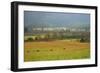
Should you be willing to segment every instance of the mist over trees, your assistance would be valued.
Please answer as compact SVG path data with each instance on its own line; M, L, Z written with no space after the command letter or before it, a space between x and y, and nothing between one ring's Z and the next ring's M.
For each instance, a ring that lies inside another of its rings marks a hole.
M73 26L67 27L68 26L64 27L51 27L43 25L38 26L38 25L33 26L35 25L32 26L24 27L24 32L26 36L34 36L34 38L31 37L27 38L26 42L27 41L45 41L56 40L71 39L80 39L77 41L84 42L90 42L90 28L87 26L81 27L83 26L79 26L71 27Z

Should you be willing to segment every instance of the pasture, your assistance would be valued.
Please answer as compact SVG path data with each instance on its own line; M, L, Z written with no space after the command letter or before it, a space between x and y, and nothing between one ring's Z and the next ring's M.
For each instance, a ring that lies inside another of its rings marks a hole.
M82 43L74 39L72 40L61 40L47 41L40 41L26 42L24 44L24 60L25 62L29 61L27 62L32 61L43 61L58 60L66 60L81 59L85 59L90 58L90 44L91 43L87 42Z

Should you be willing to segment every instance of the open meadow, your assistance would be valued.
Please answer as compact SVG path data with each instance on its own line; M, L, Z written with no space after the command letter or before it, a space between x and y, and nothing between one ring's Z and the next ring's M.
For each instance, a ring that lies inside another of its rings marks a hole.
M44 61L48 60L46 61L55 60L64 60L83 59L90 58L90 44L91 43L87 42L82 43L76 40L71 40L72 39L68 40L61 40L47 41L37 41L25 42L24 45L24 60L25 62L30 61Z

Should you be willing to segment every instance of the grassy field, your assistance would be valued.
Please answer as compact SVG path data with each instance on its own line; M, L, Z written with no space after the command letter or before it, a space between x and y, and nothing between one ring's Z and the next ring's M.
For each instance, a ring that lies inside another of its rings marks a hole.
M78 59L83 59L90 58L90 43L81 43L75 40L56 40L54 41L44 41L38 42L40 41L29 42L25 42L24 49L24 60L25 62L30 61L39 61L54 60L63 60Z

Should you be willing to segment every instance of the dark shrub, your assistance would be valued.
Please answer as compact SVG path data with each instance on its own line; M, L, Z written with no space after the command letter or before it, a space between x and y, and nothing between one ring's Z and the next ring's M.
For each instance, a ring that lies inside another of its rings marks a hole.
M80 41L81 42L85 42L85 39L81 38Z
M33 41L33 37L32 39L31 37L26 40L27 41Z

